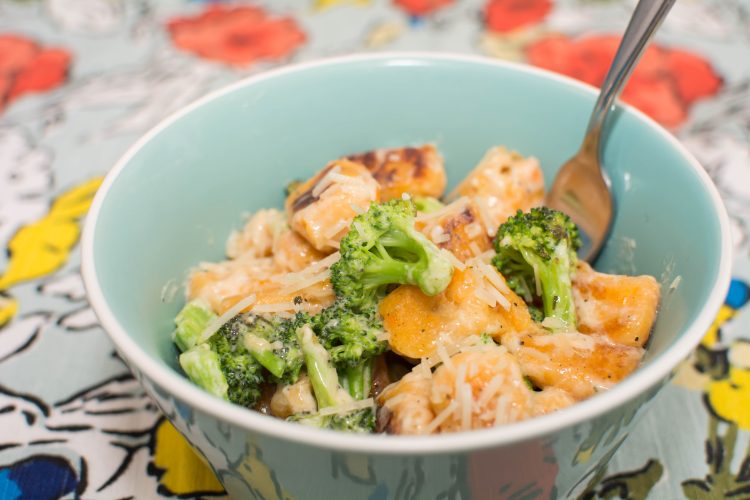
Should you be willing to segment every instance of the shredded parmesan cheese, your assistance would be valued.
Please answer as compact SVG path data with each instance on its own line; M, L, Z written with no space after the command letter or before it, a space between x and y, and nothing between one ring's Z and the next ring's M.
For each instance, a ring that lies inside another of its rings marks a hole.
M421 362L411 371L418 372L422 377L429 380L432 376L431 366L429 362L428 358L423 358Z
M510 304L509 300L500 293L496 288L490 286L485 288L489 295L492 297L496 304L506 310L510 310Z
M490 307L494 307L497 303L495 297L491 296L487 288L483 286L478 286L474 292L476 297L484 303Z
M425 222L439 219L445 216L452 214L453 212L460 211L464 209L469 200L466 196L459 198L453 202L438 210L426 213L419 213L416 217L416 221L421 222Z
M456 371L456 375L454 393L457 398L461 393L461 388L464 383L466 372L466 364L460 364Z
M424 434L431 434L438 429L441 424L446 420L455 412L458 407L458 403L454 400L453 400L427 425L424 428Z
M326 175L317 182L311 193L314 198L318 198L322 192L326 190L334 181L333 175L335 175L342 169L337 165L330 170L326 173Z
M495 425L503 424L507 422L506 413L508 401L507 397L501 393L499 397L496 405L495 420Z
M441 253L450 261L454 268L458 269L462 271L466 269L466 265L462 262L451 252L445 249L440 249Z
M283 288L280 292L285 295L287 295L312 286L318 283L329 279L331 274L329 269L326 270L308 277L300 279L293 284Z
M506 293L510 292L510 289L494 268L489 265L481 261L477 263L477 268L483 275L498 291L502 293Z
M477 196L473 200L478 210L481 221L484 226L488 236L493 237L497 231L497 227L495 227L489 208L487 204L487 200L483 197Z
M321 269L330 268L331 265L340 259L340 252L335 252L325 258L311 264L306 268L297 272L291 272L272 276L270 279L278 283L287 284L291 284L307 278L312 275L319 272Z
M471 417L473 410L473 405L472 392L471 388L469 384L464 383L461 388L462 410L461 426L463 430L471 430Z
M345 219L342 219L332 226L326 229L323 234L325 238L332 238L349 226L349 221Z
M455 368L442 341L439 341L436 349L437 353L440 358L441 362L447 367L452 370Z
M361 180L359 176L349 176L341 174L337 172L331 172L330 176L333 182L346 185L354 185L359 184Z
M451 240L451 236L444 232L443 228L439 225L434 227L430 233L430 237L433 242L437 244L445 243Z
M475 258L480 262L489 263L495 255L495 251L491 249L490 249L479 255Z
M482 233L482 229L480 225L476 222L472 222L472 223L466 226L465 231L467 236L472 239L477 237Z
M366 408L374 407L375 405L373 398L369 398L361 400L353 400L353 401L338 405L324 408L318 411L318 416L336 415L340 415L349 413Z
M481 407L487 404L501 389L503 385L504 379L501 375L495 375L490 381L482 390L477 400L477 404Z
M256 294L251 294L242 299L218 317L211 321L199 336L198 344L203 343L210 339L210 337L226 323L246 308L255 303L256 299Z
M291 301L287 302L267 304L260 304L253 307L252 310L253 313L274 313L288 311L293 311L297 310L298 306Z

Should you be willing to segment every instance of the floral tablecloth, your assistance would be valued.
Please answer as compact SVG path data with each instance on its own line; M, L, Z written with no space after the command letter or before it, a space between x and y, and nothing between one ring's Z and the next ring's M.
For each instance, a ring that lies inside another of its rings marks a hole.
M0 330L0 498L86 498L223 497L222 487L171 425L165 421L118 358L90 308L80 279L78 242L82 221L103 175L135 139L164 116L218 86L280 65L344 53L415 49L460 52L523 61L595 84L600 83L635 2L624 0L274 0L235 3L169 0L3 0L0 4L0 248ZM732 286L712 329L626 442L616 452L607 469L587 479L586 498L750 498L750 98L750 2L739 0L680 0L622 96L671 130L700 160L718 186L731 216L735 257ZM604 428L590 446L612 439Z

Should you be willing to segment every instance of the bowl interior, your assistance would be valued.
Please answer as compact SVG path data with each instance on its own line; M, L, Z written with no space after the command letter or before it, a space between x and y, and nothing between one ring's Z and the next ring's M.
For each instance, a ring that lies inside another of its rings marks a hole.
M453 185L467 174L489 147L500 144L539 158L549 183L560 165L574 153L582 137L595 96L593 89L545 73L512 65L455 58L401 56L347 60L300 69L291 69L230 88L208 98L158 127L127 155L102 199L93 231L93 266L104 299L115 320L148 355L170 370L179 370L170 336L174 316L182 304L182 294L170 300L163 291L183 283L189 268L200 261L221 259L227 234L242 225L243 214L265 207L282 207L284 184L294 179L308 177L327 162L345 154L373 148L435 142L445 157L449 180ZM655 275L663 284L664 300L645 364L654 362L673 345L700 314L718 280L723 238L716 203L702 178L670 137L641 115L629 110L618 110L603 156L618 206L611 237L597 265L600 270ZM673 291L668 288L679 275L681 281Z

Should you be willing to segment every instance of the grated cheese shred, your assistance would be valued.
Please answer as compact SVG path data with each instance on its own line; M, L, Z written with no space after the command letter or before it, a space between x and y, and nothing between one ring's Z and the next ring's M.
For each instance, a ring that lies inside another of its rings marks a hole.
M256 294L251 294L237 302L237 303L222 314L210 322L199 336L198 343L204 343L225 324L245 309L256 302Z
M353 401L338 405L324 408L318 411L318 416L341 415L367 408L375 407L375 403L373 397L361 400L353 400Z
M316 184L311 193L314 198L318 198L328 187L334 183L333 175L335 175L341 170L340 166L336 165L323 176Z
M443 422L445 422L458 408L458 404L454 399L427 425L424 428L424 434L431 434L437 430Z
M425 222L439 219L445 216L451 215L455 212L459 212L465 208L469 200L470 199L464 196L457 199L451 203L440 209L432 212L424 213L419 213L416 217L416 221L421 222Z

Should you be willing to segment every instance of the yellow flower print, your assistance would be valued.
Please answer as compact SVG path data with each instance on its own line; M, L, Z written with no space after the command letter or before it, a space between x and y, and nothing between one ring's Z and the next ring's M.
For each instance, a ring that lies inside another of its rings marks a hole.
M715 414L726 421L733 422L743 429L750 429L750 342L741 340L734 343L730 349L729 360L730 364L728 378L712 381L709 385L707 392L708 403Z
M719 340L719 331L722 326L736 315L737 311L738 310L726 304L723 304L720 309L714 321L702 339L701 344L708 348L715 347Z
M2 328L5 324L9 323L12 318L16 314L18 307L17 301L12 297L0 293L0 328Z
M324 10L333 7L344 5L352 5L365 6L370 4L372 0L314 0L314 8L317 10Z
M249 449L246 457L239 468L239 472L245 479L248 484L252 486L255 497L270 500L292 500L295 498L285 491L277 481L273 472L263 461L260 451L255 445L249 442Z
M4 274L0 275L0 290L5 290L18 283L38 278L56 271L68 260L70 252L78 240L80 233L80 220L88 210L94 195L102 180L102 177L96 177L61 194L52 204L48 213L37 221L19 229L8 244L10 259Z
M154 437L154 447L153 464L159 472L159 484L172 494L182 496L202 494L223 494L224 490L212 471L184 438L166 419L156 426Z

